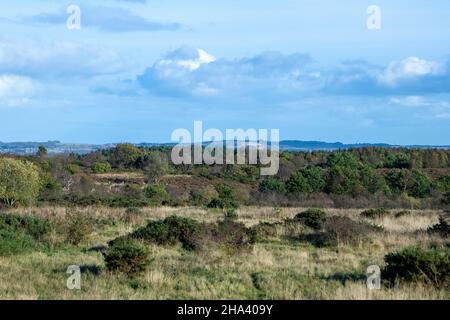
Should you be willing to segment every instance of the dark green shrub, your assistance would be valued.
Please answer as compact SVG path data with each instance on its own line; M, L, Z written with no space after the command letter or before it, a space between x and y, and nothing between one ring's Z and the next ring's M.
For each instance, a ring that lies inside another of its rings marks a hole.
M439 223L428 228L428 233L433 234L438 234L443 237L449 237L450 235L450 225L442 215L439 219Z
M444 199L443 197L442 203L445 205L450 205L450 192L448 192L444 194Z
M449 288L450 284L450 250L447 248L434 248L427 250L415 247L410 247L398 252L387 254L384 259L387 264L383 271L382 277L393 283L399 280L403 281L418 282L424 282L439 287L444 287Z
M272 177L271 177L264 179L259 185L259 191L262 192L271 192L284 193L285 191L285 187L283 181L280 180Z
M384 208L375 208L373 209L369 209L362 212L360 213L361 217L372 219L381 218L388 216L391 214L389 210Z
M183 248L190 250L195 249L197 245L194 240L195 239L194 234L200 231L201 224L193 219L175 216L170 216L163 220L153 221L149 222L145 227L139 229L132 233L132 238L140 239L161 245L174 245L178 243L182 244Z
M410 156L404 153L399 153L395 154L389 154L384 162L383 166L386 168L392 168L405 169L410 168L411 164L411 161Z
M294 220L303 224L313 229L318 230L322 229L326 220L327 219L326 214L323 210L317 209L309 209L299 214L297 214L294 218Z
M395 216L394 214L395 218L399 218L405 216L409 216L413 213L411 211L407 210L403 210L401 211L400 211L396 213L395 212Z
M124 273L128 275L132 275L143 271L149 264L149 253L146 247L128 238L119 238L121 240L113 241L107 250L104 254L104 258L106 267L109 271Z
M297 172L293 173L289 179L286 183L286 190L290 193L310 193L313 191L311 186L309 184L307 179L300 170Z
M30 236L39 241L50 231L51 227L50 223L46 220L37 217L29 216L23 216L8 214L0 214L0 229L6 228L16 232L22 232Z
M11 228L0 228L0 256L4 256L23 253L38 249L39 248L39 244L33 237L28 234L19 231L15 231Z
M144 190L144 192L145 196L153 202L157 204L166 204L168 203L170 199L170 195L168 193L164 184L151 184L153 185L148 185Z
M213 208L220 208L225 209L236 208L238 207L233 189L232 188L228 186L223 184L220 184L215 186L216 192L218 193L218 197L211 200L211 201L208 205L208 207Z

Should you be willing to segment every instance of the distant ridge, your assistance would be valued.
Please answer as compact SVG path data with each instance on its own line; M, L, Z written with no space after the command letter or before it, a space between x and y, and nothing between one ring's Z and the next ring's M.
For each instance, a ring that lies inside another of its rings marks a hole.
M87 144L65 143L58 141L49 141L45 142L12 142L8 143L0 142L0 154L5 153L21 155L28 155L35 154L41 145L45 147L50 154L67 153L84 154L99 150L103 150L115 147L118 143L100 144ZM407 148L425 148L450 149L450 145L443 146L431 145L393 145L382 143L374 143L344 144L340 142L307 141L295 140L284 140L280 142L280 150L301 151L333 151L338 150L371 147L398 148L402 147ZM173 143L137 143L136 146L141 147L154 147L163 146L170 147L176 145Z

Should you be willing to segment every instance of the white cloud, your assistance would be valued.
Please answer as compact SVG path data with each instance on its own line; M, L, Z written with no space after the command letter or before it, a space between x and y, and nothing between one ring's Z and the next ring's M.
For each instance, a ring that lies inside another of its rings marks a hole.
M158 63L160 66L164 66L177 65L188 69L191 71L197 70L201 65L206 64L216 61L216 58L208 53L202 49L197 49L197 56L189 59L164 59L159 61Z
M16 106L28 102L30 97L36 94L38 87L36 83L32 79L25 77L13 75L0 75L0 102L9 106Z
M400 80L404 80L413 79L418 77L443 75L446 71L446 66L437 62L429 61L415 57L409 57L401 61L394 61L390 63L387 67L378 77L378 81L382 84L390 86L396 86Z
M7 74L17 74L29 76L36 78L41 78L62 77L66 78L77 77L90 77L117 73L126 70L127 64L122 61L126 61L113 51L106 48L79 43L71 42L59 42L39 43L32 41L25 43L20 43L0 40L0 73Z

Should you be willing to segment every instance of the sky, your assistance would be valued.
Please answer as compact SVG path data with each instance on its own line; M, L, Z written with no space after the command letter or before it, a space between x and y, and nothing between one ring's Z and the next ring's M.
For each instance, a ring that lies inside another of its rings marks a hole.
M194 120L203 121L203 128L234 129L280 129L280 140L318 140L332 142L450 145L450 2L446 0L344 0L271 0L72 0L68 2L53 0L0 2L0 142L56 140L75 143L154 142L169 142L173 131L181 127L193 131ZM366 11L371 4L380 8L380 29L368 28L367 21L374 21L373 11ZM73 28L75 22L70 5L80 8L80 28Z

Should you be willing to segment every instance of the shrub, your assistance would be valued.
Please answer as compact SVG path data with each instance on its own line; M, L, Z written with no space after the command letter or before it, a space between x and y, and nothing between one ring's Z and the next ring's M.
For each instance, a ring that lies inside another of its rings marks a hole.
M309 209L299 214L297 214L294 218L294 220L303 224L313 229L318 230L322 229L326 220L327 219L326 214L323 210L317 209Z
M343 244L348 245L357 244L364 240L368 239L369 235L377 230L376 228L368 224L363 222L355 221L347 217L343 216L335 216L328 218L325 224L325 235L322 241L322 245L334 245Z
M285 192L285 188L284 184L281 180L271 177L264 179L259 185L259 191L262 192L272 192L283 193Z
M144 193L147 198L154 202L158 204L164 204L168 202L170 198L169 194L167 193L166 186L163 184L152 184L154 185L149 185L144 189Z
M175 216L170 216L163 220L153 221L149 222L146 226L133 232L131 236L136 239L140 239L161 245L174 245L177 243L181 243L183 247L188 250L196 249L197 245L194 240L195 239L194 234L200 230L201 224L193 219Z
M93 226L94 222L92 218L86 214L79 212L73 211L75 212L68 211L67 216L66 234L66 238L67 242L73 245L78 245L83 242L87 241L94 230Z
M448 192L444 194L444 199L443 197L442 203L445 205L450 205L450 192Z
M289 193L310 193L313 191L306 178L301 171L298 171L291 175L289 179L286 183L286 188Z
M428 233L433 234L438 234L442 236L443 237L449 237L450 235L450 225L442 215L439 219L439 223L432 226L427 229Z
M46 220L37 217L29 216L23 216L7 214L0 214L0 229L10 229L17 232L22 232L27 234L39 241L43 240L44 236L50 231L51 227L50 223Z
M262 222L252 227L253 233L254 231L255 236L258 241L263 239L272 237L276 237L278 233L276 224L274 224L266 222Z
M361 217L372 219L381 218L388 216L391 214L390 211L384 208L375 208L373 209L369 209L362 212L360 213Z
M383 271L382 276L392 283L399 280L414 282L424 282L439 287L449 287L450 283L450 250L447 248L434 248L427 250L415 247L410 247L398 252L387 254L384 259L386 263L386 266Z
M94 163L91 168L94 173L98 174L102 174L106 173L111 172L112 168L110 164L107 162L96 162L98 163Z
M396 213L395 212L395 216L394 214L395 218L399 218L405 216L409 216L413 213L411 211L407 210L403 210L401 211L400 211Z
M221 209L237 208L238 206L236 201L236 197L231 187L223 184L220 184L215 186L215 188L218 194L218 197L212 200L211 201L208 205L208 207L213 208L223 208Z
M6 255L17 254L40 248L44 241L45 237L51 229L51 224L47 221L36 217L28 216L22 216L7 214L0 214L0 255Z
M234 221L230 219L225 219L218 222L216 227L209 226L213 228L213 233L212 231L213 238L212 240L217 244L226 246L228 249L237 250L247 247L252 244L256 241L256 235L254 230L248 228L242 223Z
M27 234L22 232L18 232L11 229L4 228L0 228L0 255L4 256L22 253L37 249L39 245L34 238Z
M131 275L141 272L149 265L149 254L146 247L128 238L119 238L112 242L107 250L104 254L104 258L107 269L114 272L119 272Z

